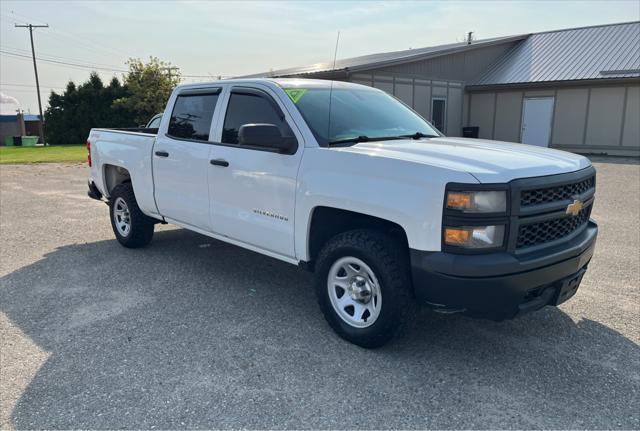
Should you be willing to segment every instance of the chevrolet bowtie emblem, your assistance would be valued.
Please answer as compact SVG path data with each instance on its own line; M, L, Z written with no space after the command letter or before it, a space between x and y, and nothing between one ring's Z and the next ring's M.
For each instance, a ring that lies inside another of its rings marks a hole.
M583 204L579 199L578 201L577 199L572 202L574 203L569 204L566 209L566 214L569 214L573 216L577 216L582 209L583 208Z

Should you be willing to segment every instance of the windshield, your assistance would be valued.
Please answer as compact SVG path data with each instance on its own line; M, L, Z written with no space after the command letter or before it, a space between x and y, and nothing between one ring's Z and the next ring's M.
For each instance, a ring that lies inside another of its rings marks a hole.
M294 102L321 146L326 146L333 143L370 141L382 138L442 136L439 132L425 120L409 108L391 96L379 90L364 88L360 89L348 88L334 88L331 94L331 104L329 98L330 88L291 88L285 90Z

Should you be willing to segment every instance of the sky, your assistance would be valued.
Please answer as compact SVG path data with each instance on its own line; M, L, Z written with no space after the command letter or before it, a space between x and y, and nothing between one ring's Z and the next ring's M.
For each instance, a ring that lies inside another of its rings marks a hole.
M28 29L14 28L14 24L48 24L49 28L35 29L34 38L44 110L50 91L61 91L69 80L80 83L86 80L93 68L106 82L113 76L122 77L128 58L156 56L179 67L185 82L194 82L322 62L332 60L338 31L340 36L337 58L346 58L373 53L431 46L462 41L467 31L473 31L475 39L480 39L566 28L640 20L640 0L600 1L362 1L284 1L231 2L215 1L57 1L1 0L0 8L0 113L15 113L17 108L36 114L38 109Z

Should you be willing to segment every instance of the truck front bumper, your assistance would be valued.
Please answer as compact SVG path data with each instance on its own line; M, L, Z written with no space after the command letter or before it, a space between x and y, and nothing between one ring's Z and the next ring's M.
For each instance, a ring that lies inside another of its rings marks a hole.
M418 300L429 305L442 312L463 312L469 316L499 320L509 319L521 314L539 309L547 305L557 305L565 301L575 294L594 251L597 234L597 225L591 219L585 230L571 241L551 249L524 256L507 253L494 253L469 255L411 250L411 264L414 290Z

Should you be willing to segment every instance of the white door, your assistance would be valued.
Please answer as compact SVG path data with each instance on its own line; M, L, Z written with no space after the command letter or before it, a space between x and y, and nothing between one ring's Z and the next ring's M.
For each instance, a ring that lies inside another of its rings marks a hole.
M159 133L153 149L153 172L156 202L160 214L166 218L209 231L210 227L210 202L208 178L210 168L209 155L212 146L209 141L214 111L219 97L219 89L208 89L206 90L188 90L177 96L168 126L164 126L166 133Z
M550 142L553 111L554 101L554 97L545 97L541 98L525 98L523 104L522 126L521 133L521 143L526 144L548 147Z
M294 132L295 127L273 95L265 89L234 87L231 91L226 106L221 105L221 109L225 114L216 133L220 137L221 145L213 145L210 156L212 160L209 176L211 199L211 223L213 232L285 257L294 257L294 217L297 174L304 145L301 135ZM291 154L285 154L264 148L260 149L241 145L238 139L238 131L241 125L254 123L273 124L279 127L283 136L288 136L297 141L297 150Z

